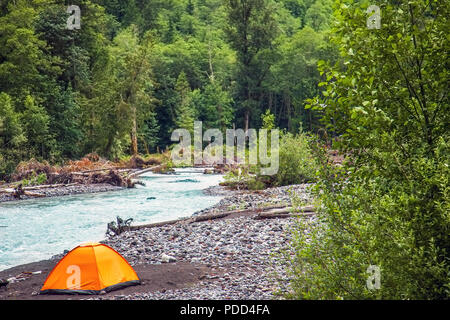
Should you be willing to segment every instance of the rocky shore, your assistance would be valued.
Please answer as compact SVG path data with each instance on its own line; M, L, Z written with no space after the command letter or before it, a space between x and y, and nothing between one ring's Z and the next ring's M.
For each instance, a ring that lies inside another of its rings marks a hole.
M116 295L105 297L100 296L93 299L123 299L128 300L165 299L186 299L190 300L215 299L251 300L278 299L276 293L287 280L288 276L283 266L279 263L277 256L289 243L291 235L290 231L294 218L282 218L262 220L255 220L253 214L245 214L226 218L190 224L183 223L133 231L129 231L108 239L103 242L112 247L125 257L133 265L150 264L154 265L184 263L208 267L210 272L193 285L178 289L147 292L137 292L130 295ZM202 215L237 207L241 209L256 208L276 204L290 205L290 194L293 192L306 201L309 201L308 184L269 189L259 192L233 192L216 205L195 214ZM314 220L314 215L302 219ZM221 192L225 190L215 190Z
M78 184L53 188L47 188L36 191L34 193L43 197L53 197L70 195L83 194L102 192L114 191L123 189L123 187L114 186L105 182L100 184ZM0 203L5 202L14 201L18 200L11 194L4 194L0 193ZM34 199L37 196L31 196L23 195L20 200Z
M241 190L243 191L230 190L225 187L216 186L206 189L204 192L211 195L221 195L225 197L216 205L194 213L194 215L200 215L223 211L242 209L254 209L278 205L283 206L291 206L291 199L294 194L300 200L306 203L311 203L311 198L308 190L311 186L311 184L300 184L298 185L292 185L267 189L259 191L253 191Z
M305 203L311 202L307 184L291 186L267 189L262 191L231 191L221 187L208 188L205 193L225 196L222 200L214 206L195 213L193 217L208 216L233 210L234 214L216 219L190 223L183 221L173 224L124 232L117 236L109 236L103 242L116 250L133 266L142 282L139 286L130 287L96 296L43 296L38 294L43 282L48 274L63 255L59 254L48 260L16 267L0 272L0 278L22 278L26 274L25 280L11 283L7 290L0 291L0 299L84 299L107 300L169 300L173 299L202 300L220 299L245 300L280 299L276 292L287 287L288 277L285 267L277 258L282 251L290 245L291 230L296 218L255 219L258 209L274 206L290 207L293 193ZM113 190L118 187L96 185L96 192ZM313 222L316 217L312 214L301 218ZM91 192L93 189L83 189L78 192ZM72 194L75 190L66 190Z

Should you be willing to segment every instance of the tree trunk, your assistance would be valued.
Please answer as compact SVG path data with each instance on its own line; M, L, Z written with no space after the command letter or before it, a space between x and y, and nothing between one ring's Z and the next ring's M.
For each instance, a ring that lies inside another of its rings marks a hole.
M137 137L137 132L136 113L136 109L134 108L132 108L133 113L132 114L133 117L132 122L131 141L131 152L133 156L136 156L138 154Z
M312 113L311 109L308 110L309 118L309 131L312 131Z
M269 94L269 98L268 107L271 113L273 114L272 110L273 100L273 92L270 92Z
M288 124L288 132L292 131L291 130L292 125L291 112L291 102L289 94L285 93L285 97L284 98L286 109L286 113Z
M248 109L245 112L245 130L243 131L247 132L249 128L249 113L250 113Z

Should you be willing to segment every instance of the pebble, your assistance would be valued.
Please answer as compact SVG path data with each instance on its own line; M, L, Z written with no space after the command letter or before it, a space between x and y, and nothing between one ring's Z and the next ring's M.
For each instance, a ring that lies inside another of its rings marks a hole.
M146 300L162 299L203 300L220 299L251 300L279 299L274 293L280 289L280 284L289 278L284 267L277 258L277 254L289 245L291 237L289 230L293 220L289 219L277 219L255 220L248 216L239 216L234 218L194 223L188 225L178 224L125 232L118 236L110 237L103 242L118 251L132 266L138 264L154 264L184 262L206 265L215 271L199 280L195 285L180 289L138 293L126 296L108 296L107 299ZM290 193L293 189L301 199L309 200L306 184L286 187L267 189L260 193L239 192L227 196L217 205L197 213L204 214L221 210L235 203L245 202L244 208L253 208L281 203L290 203ZM314 221L316 217L312 216L306 219ZM107 297L97 297L102 299Z

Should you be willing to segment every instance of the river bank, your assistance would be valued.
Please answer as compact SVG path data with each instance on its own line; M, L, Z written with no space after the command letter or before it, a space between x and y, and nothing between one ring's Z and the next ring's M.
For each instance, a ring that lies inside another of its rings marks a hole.
M113 191L128 188L133 188L140 183L136 178L140 175L148 172L163 173L173 172L163 161L168 155L159 155L149 156L145 159L140 156L135 156L116 162L101 158L96 153L91 153L79 160L69 160L63 166L51 165L45 161L41 162L34 159L19 163L14 172L8 176L9 183L0 181L0 203L5 202L51 197L93 193Z
M16 199L13 194L0 194L0 203L5 202L17 201L33 199L39 197L54 197L71 195L96 193L103 192L115 191L124 189L124 187L114 186L105 182L100 184L77 184L65 186L51 187L38 190L34 191L35 196L22 195L20 200Z
M291 236L290 229L295 218L282 218L255 220L256 213L249 210L243 213L231 215L221 218L188 224L181 222L176 224L125 232L117 236L107 238L102 242L112 247L125 257L135 269L143 283L139 286L131 287L99 296L42 296L37 294L47 274L63 255L57 255L51 259L33 264L19 266L0 272L0 278L16 277L25 279L9 284L7 290L0 290L0 299L117 299L121 300L162 299L277 299L274 293L288 277L283 267L272 257L288 245ZM273 188L258 192L240 191L229 191L218 188L210 188L209 192L223 192L228 193L219 203L207 209L196 212L195 216L211 214L232 209L259 208L276 204L290 205L290 193L294 192L308 203L309 198L308 184L278 188ZM305 219L314 220L314 215L309 215Z

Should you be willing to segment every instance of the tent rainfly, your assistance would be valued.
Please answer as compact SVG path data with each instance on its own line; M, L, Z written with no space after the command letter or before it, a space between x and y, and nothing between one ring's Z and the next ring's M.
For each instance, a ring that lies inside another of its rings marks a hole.
M126 260L117 252L107 245L98 243L86 243L78 246L65 255L52 270L48 276L39 294L97 294L123 288L128 286L140 284L140 281L136 273Z

